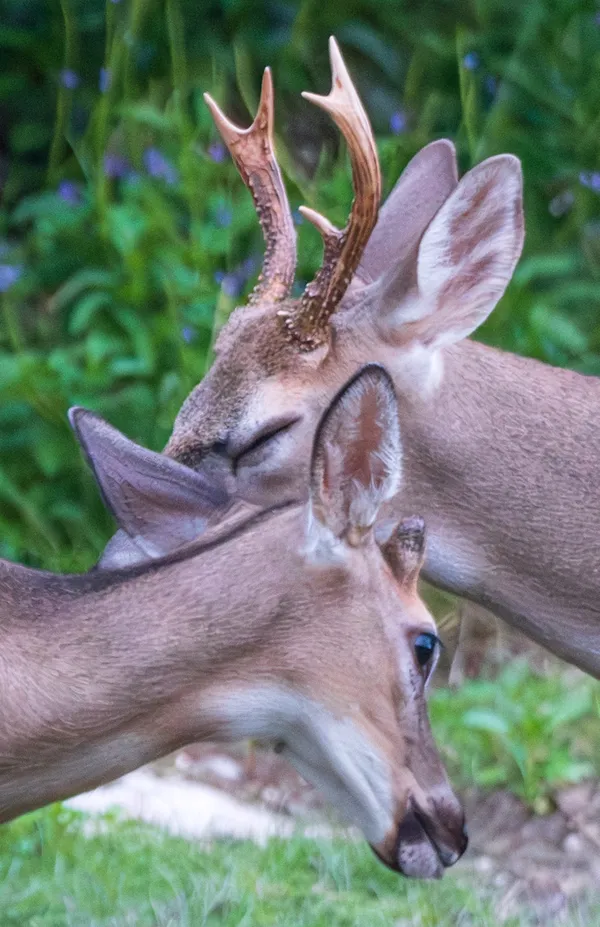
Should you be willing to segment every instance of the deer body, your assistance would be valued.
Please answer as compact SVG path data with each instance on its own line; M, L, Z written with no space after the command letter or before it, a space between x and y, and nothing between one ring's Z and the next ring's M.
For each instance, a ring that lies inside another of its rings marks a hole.
M428 551L422 575L432 583L484 606L557 655L600 679L600 438L593 410L600 408L600 381L465 340L443 352L439 386L427 399L409 398L400 407L405 441L405 478L399 496L390 504L393 512L404 506L422 512L428 526Z
M82 576L57 577L4 563L0 566L0 625L2 629L2 716L0 720L0 821L98 785L189 743L205 739L238 739L242 728L269 743L285 739L285 721L273 721L282 680L306 673L304 642L313 635L328 653L328 623L315 612L291 616L285 598L292 584L306 581L295 539L302 535L304 513L296 507L284 514L275 514L249 526L240 535L177 561L126 576L98 572ZM338 577L317 570L312 578L324 612L336 605ZM336 665L311 666L310 673L326 673L335 689L335 675L349 671L343 640L335 640ZM382 762L356 730L354 737L355 756L361 749L375 770ZM229 716L223 709L250 678L253 688L239 697L239 710ZM252 719L252 700L262 692L271 699L264 697L263 718ZM268 587L256 561L256 549L269 567ZM355 606L358 613L374 590L363 587ZM246 578L224 586L218 579L233 572ZM301 712L291 686L288 701ZM131 623L124 616L137 616Z
M290 501L252 515L243 510L188 544L182 542L222 504L224 490L180 465L138 447L92 414L76 409L71 417L109 505L116 494L124 532L145 554L143 561L118 570L97 570L81 576L57 576L2 562L0 572L0 821L97 786L186 744L204 739L227 741L251 737L275 746L351 820L361 828L377 854L394 870L418 877L438 876L465 851L464 816L450 786L432 741L423 690L436 658L435 624L415 591L423 554L423 522L413 517L376 538L373 528L379 508L392 495L400 478L400 443L397 404L389 376L373 365L354 378L335 399L321 421L313 447L308 504Z
M4 563L0 564L0 624L2 640L0 687L3 711L0 717L0 821L99 785L186 744L216 735L219 726L211 701L211 690L234 683L264 645L281 603L272 590L265 607L264 592L253 582L223 586L218 578L252 560L252 545L259 544L268 558L271 535L264 525L256 525L255 530L179 561L136 574L116 576L106 573L60 577ZM274 568L286 557L285 537L278 531L280 549ZM269 520L269 529L283 524L276 517Z

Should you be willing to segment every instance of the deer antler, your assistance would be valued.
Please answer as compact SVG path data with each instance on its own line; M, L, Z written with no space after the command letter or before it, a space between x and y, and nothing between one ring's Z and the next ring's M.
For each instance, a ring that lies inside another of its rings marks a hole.
M313 281L308 284L300 301L294 308L280 310L279 314L290 338L303 351L310 351L327 341L330 317L335 311L353 276L377 218L381 193L381 178L376 146L369 121L346 67L335 39L331 36L329 45L332 74L332 89L327 97L304 92L303 96L330 114L346 140L350 154L355 195L347 226L341 231L320 214L309 208L301 207L302 214L319 230L324 242L324 253L322 265Z
M263 269L249 302L279 302L289 295L293 282L296 263L296 236L287 197L273 148L274 95L270 68L265 68L258 111L252 125L246 129L241 129L227 118L209 94L204 94L204 98L210 110L217 128L231 155L245 184L251 192L266 243Z

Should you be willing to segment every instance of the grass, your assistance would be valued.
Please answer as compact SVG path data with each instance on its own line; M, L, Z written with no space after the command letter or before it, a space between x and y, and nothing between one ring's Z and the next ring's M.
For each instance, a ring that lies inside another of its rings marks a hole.
M205 846L170 837L145 826L108 816L107 825L91 834L85 817L55 805L0 828L0 927L126 927L171 927L292 925L296 927L391 927L441 927L459 925L493 926L503 890L493 886L490 876L475 878L468 866L460 864L439 883L410 882L392 874L377 862L365 844L296 839L271 841L264 849L245 842L218 841ZM466 683L457 693L441 688L431 694L430 706L435 734L455 783L489 785L513 789L539 810L547 810L553 788L598 771L600 728L598 722L599 684L584 677L572 679L564 675L536 676L518 661L508 666L493 685L482 680ZM584 907L582 902L564 923L571 927L600 923L600 905ZM523 910L518 918L504 922L511 927L535 923Z
M525 659L510 661L495 680L480 679L469 681L458 690L440 688L433 691L429 701L429 709L435 737L452 780L460 787L507 788L519 796L537 813L546 813L552 808L552 793L565 785L600 776L600 683L573 670L549 672L543 675L532 673Z
M172 927L293 925L297 927L409 927L442 927L458 925L492 926L497 923L494 912L500 897L496 888L472 881L458 869L438 883L408 882L381 867L364 844L329 843L297 838L289 841L273 840L263 849L246 842L217 841L207 848L168 836L136 823L112 820L105 833L86 836L83 817L56 806L23 818L0 829L0 924L4 927ZM600 922L600 906L576 910L566 924L575 926ZM525 916L504 922L510 927L531 923Z

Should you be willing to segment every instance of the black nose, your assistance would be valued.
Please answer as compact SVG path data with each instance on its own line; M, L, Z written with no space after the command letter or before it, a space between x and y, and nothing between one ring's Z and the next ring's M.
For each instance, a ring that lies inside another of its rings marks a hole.
M440 860L445 868L454 865L464 853L468 845L468 836L464 813L450 812L449 808L442 806L436 806L436 812L432 815L416 807L413 808L413 813L420 826L435 849Z
M445 867L449 867L453 865L460 859L467 849L468 843L468 835L464 821L462 826L456 835L450 846L446 840L441 839L439 834L434 837L433 833L428 831L430 838L435 847L441 861Z

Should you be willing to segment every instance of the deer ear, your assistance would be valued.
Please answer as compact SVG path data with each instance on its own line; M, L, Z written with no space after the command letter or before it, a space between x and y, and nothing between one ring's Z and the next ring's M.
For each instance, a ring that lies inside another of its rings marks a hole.
M421 237L434 216L456 187L458 180L455 147L449 140L442 139L431 143L419 151L411 160L404 170L380 211L377 222L363 253L356 275L363 284L372 283L391 271L395 279L401 278L408 261L414 254Z
M515 156L503 155L488 159L469 172L432 221L422 238L417 261L417 282L419 299L427 309L427 315L414 323L415 335L424 344L437 347L463 339L481 325L492 311L508 285L522 250L524 231L522 204L522 174L519 160Z
M309 535L312 549L332 547L339 538L352 545L359 544L372 528L381 505L395 494L400 481L401 467L401 448L398 407L392 381L388 373L379 365L372 364L365 367L338 393L319 424L314 442L311 466Z
M437 348L463 339L479 327L495 307L510 280L522 249L524 234L522 203L522 175L519 159L510 155L501 155L486 160L466 174L432 219L423 234L419 245L400 274L394 267L365 290L364 299L371 307L370 311L384 338L391 343L419 342L429 348Z
M120 566L162 556L192 540L204 531L211 517L223 512L230 499L224 488L208 480L206 476L180 464L163 455L143 448L128 439L98 416L84 409L75 407L69 410L69 419L97 481L104 500L122 530L111 540L106 556L101 559L101 566Z

